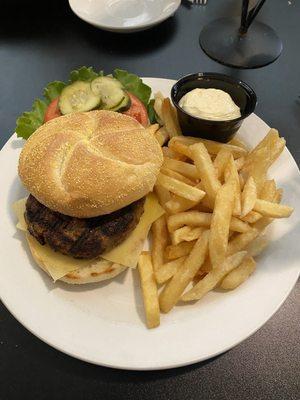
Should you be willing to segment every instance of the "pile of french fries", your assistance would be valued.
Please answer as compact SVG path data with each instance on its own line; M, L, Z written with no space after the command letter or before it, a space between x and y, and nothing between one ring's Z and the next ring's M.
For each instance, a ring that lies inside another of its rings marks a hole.
M268 169L279 156L285 147L285 141L275 129L271 129L264 139L252 150L248 149L244 143L235 138L227 144L191 137L181 136L175 112L168 100L158 96L155 101L156 112L162 122L162 127L155 125L149 126L149 132L155 136L161 145L164 153L164 162L155 187L156 194L166 213L152 224L152 245L151 252L145 252L141 255L138 265L141 281L148 329L160 324L160 312L167 313L180 301L186 302L199 300L210 291L217 287L227 290L234 289L243 283L254 271L256 267L255 257L259 255L268 243L263 232L273 219L289 217L294 209L281 203L282 189L278 189L274 180L267 177Z

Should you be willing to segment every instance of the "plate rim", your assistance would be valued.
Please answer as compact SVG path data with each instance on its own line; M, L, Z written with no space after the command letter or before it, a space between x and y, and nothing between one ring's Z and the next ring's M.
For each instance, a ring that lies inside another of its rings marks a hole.
M131 26L126 27L118 26L113 26L100 23L91 20L86 17L81 13L78 10L74 5L74 0L68 0L70 8L75 15L83 21L99 29L102 29L111 32L120 33L124 32L125 33L135 32L145 30L155 26L163 22L175 14L180 6L181 2L180 0L174 0L175 4L174 10L170 11L154 20L152 20L147 23L141 23Z
M222 348L222 350L212 353L205 357L194 356L196 357L185 362L180 362L175 364L171 362L170 364L146 366L135 366L137 365L130 366L126 363L119 362L118 366L110 363L95 361L73 353L48 340L35 331L23 320L22 316L17 315L17 312L10 307L8 300L3 298L1 291L0 294L0 299L8 310L14 317L18 321L30 332L44 342L54 348L70 356L92 364L118 369L127 370L139 370L143 371L148 370L161 370L181 367L201 362L219 355L229 350L242 342L251 336L256 332L275 314L285 301L297 282L300 271L298 270L297 276L293 281L293 282L286 291L284 295L272 310L272 312L260 321L254 329L250 330L248 334L244 336L238 341L233 340L227 347ZM175 82L175 80L163 78L145 77L143 79L148 82L152 80L156 81L168 81L169 85ZM297 169L299 176L300 172L297 163L287 148L286 148L291 162L293 162ZM15 132L7 141L3 147L0 154L0 158L2 158L2 151L16 136ZM255 116L261 121L268 127L268 126L260 117Z

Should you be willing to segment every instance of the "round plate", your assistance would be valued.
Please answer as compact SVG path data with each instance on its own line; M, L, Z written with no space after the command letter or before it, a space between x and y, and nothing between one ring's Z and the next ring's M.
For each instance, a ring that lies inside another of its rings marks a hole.
M147 29L160 23L174 14L180 5L180 0L93 0L69 0L70 7L75 14L84 21L102 29L115 32L133 32Z
M257 270L243 285L231 292L212 291L197 303L175 307L170 313L161 316L161 326L150 331L145 327L143 306L137 271L129 270L110 281L78 287L61 283L54 284L45 273L35 266L22 233L16 230L16 220L10 205L25 194L17 174L18 157L23 143L13 135L0 152L0 167L2 172L0 180L0 207L2 211L0 235L0 295L3 302L14 316L32 333L50 345L74 357L93 363L116 368L142 370L161 369L182 366L204 360L222 353L244 340L262 326L274 313L287 297L297 279L299 272L300 248L299 244L300 230L300 213L297 207L289 219L275 221L268 233L271 243L259 259ZM270 174L284 190L283 202L295 207L299 204L300 186L299 168L286 148L280 158L271 169ZM253 114L243 124L238 135L253 147L268 131L268 126ZM144 82L150 85L154 92L160 91L167 97L175 81L145 77Z

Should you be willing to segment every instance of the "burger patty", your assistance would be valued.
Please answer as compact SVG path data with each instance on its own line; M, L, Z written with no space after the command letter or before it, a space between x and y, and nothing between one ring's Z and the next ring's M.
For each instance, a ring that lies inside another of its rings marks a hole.
M131 232L137 225L144 210L144 198L137 201L119 210L109 214L97 217L89 218L78 218L72 217L53 211L39 202L36 198L31 195L27 199L26 206L25 219L27 223L30 234L36 238L41 245L47 244L54 250L73 257L87 259L94 258L111 249L119 244L127 238Z

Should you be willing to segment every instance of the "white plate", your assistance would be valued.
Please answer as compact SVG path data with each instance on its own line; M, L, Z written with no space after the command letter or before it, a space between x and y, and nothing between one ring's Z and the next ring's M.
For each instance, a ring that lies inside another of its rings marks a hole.
M88 0L69 0L70 7L75 14L84 21L102 29L115 32L132 32L147 29L160 23L174 14L180 5L180 0Z
M14 316L31 332L50 345L72 356L96 364L118 368L142 370L172 368L201 361L221 353L241 342L258 329L269 319L285 300L296 281L299 273L300 249L299 243L300 231L300 214L298 205L300 193L300 174L295 162L287 148L272 168L271 174L284 190L284 202L297 208L290 219L275 221L269 234L272 242L259 261L257 270L249 280L236 290L225 293L215 291L208 294L199 303L175 307L168 315L162 315L161 326L153 330L147 330L144 323L144 314L137 273L130 270L113 280L98 284L76 287L61 283L53 284L46 274L34 265L22 233L16 231L15 225L16 219L11 209L11 203L25 195L17 175L17 162L22 143L14 134L0 152L0 200L1 218L0 241L1 258L0 269L0 295L3 302ZM238 135L253 147L268 132L268 126L253 114L245 122ZM143 80L151 86L154 92L159 90L167 96L174 81L162 79L149 78Z

